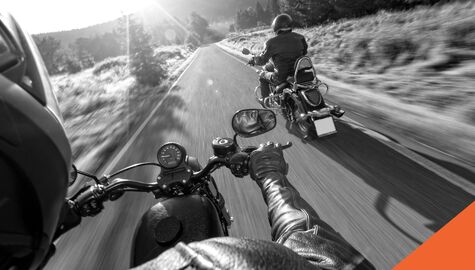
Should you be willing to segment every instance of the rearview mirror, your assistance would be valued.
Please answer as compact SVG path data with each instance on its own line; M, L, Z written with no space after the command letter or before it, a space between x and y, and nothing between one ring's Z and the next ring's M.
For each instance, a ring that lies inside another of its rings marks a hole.
M246 110L241 110L234 114L232 121L232 126L234 131L239 135L243 137L251 137L259 135L267 132L275 128L276 124L276 116L274 112L270 110L258 109L244 109Z
M247 55L249 55L251 53L247 48L243 48L242 50L242 54Z

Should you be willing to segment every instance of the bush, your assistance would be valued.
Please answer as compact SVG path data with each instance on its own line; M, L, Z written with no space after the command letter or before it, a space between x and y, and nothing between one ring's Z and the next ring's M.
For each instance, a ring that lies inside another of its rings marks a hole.
M89 55L90 56L84 57L83 57L80 61L83 68L90 68L94 66L95 64L94 58L93 57Z
M125 58L119 58L115 57L117 58L109 58L100 63L94 68L93 73L94 75L98 75L103 72L106 71L107 71L115 67L122 67L127 65Z
M81 64L79 60L72 57L68 57L65 61L65 65L64 67L66 72L73 74L78 72L82 70L82 68Z
M463 48L471 49L475 48L475 20L465 20L447 28L447 37L446 41L450 47Z
M375 55L374 56L374 60L376 61L371 64L377 65L379 64L386 67L403 65L408 63L412 61L417 53L418 45L414 42L410 36L395 36L383 35L374 40L371 47L371 56Z
M155 86L159 85L162 80L166 77L166 70L162 67L162 63L157 56L150 57L146 54L141 54L143 55L138 55L132 59L131 66L131 72L136 78L137 82L144 85ZM146 60L143 58L147 58Z
M201 45L200 38L199 36L193 33L189 33L187 37L186 38L185 43L190 46L191 44L191 48L195 48Z

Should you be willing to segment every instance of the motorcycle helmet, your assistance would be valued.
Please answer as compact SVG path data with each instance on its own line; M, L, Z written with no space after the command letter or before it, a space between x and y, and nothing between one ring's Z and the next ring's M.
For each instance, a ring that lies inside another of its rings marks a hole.
M278 34L282 32L291 31L292 29L293 21L290 15L284 13L277 16L275 18L272 23L272 28L275 33Z
M68 175L71 165L71 148L63 127L62 119L47 71L37 48L31 36L24 31L11 15L0 12L0 221L0 269L16 266L21 269L37 269L48 253L58 222L60 213L65 199L68 183Z

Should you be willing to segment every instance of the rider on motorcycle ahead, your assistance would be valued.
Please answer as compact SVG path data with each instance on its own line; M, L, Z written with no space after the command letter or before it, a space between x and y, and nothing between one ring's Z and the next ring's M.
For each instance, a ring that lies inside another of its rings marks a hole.
M0 228L0 269L40 269L54 252L53 240L63 232L68 221L77 225L79 218L65 202L68 180L68 173L71 166L71 152L49 79L38 51L32 40L11 17L0 13L0 128L0 143ZM224 237L186 244L180 243L137 269L323 269L375 269L368 261L326 223L322 221L286 178L288 168L281 149L272 143L268 143L252 153L250 161L251 176L260 188L268 208L269 220L272 227L272 238L275 243L267 241Z
M250 60L248 64L253 65L266 66L266 71L260 73L260 83L262 99L263 99L269 96L270 92L269 84L278 85L286 80L289 75L293 74L296 60L302 56L306 55L308 46L304 36L291 31L293 22L291 17L286 14L280 14L273 20L272 27L276 35L276 36L270 39L266 42L264 51ZM266 64L272 59L273 64L269 63L267 66Z

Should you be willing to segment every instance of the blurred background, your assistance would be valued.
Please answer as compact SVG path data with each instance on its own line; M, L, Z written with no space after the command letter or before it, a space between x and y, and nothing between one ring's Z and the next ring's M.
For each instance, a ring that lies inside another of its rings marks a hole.
M393 156L386 158L387 162L371 168L375 174L394 173L406 170L415 172L407 177L412 181L431 176L415 167L415 162L435 169L437 177L459 179L465 193L449 192L453 205L444 211L444 218L414 218L422 223L437 220L427 232L417 229L404 232L408 244L391 255L378 254L378 248L391 250L387 239L371 241L369 232L364 240L348 236L359 228L341 228L350 241L369 255L380 269L389 269L474 200L475 164L475 1L425 0L136 0L65 1L55 0L35 1L18 0L1 3L34 37L56 90L77 168L101 174L160 101L178 110L169 112L170 121L190 121L181 112L195 108L187 103L187 85L178 83L183 101L172 103L166 99L169 88L191 62L201 48L208 49L206 59L216 66L201 65L204 72L215 73L218 79L198 71L188 76L217 92L242 91L246 98L238 96L233 100L224 94L215 102L224 104L223 110L258 106L252 96L252 86L258 83L256 77L248 74L233 84L219 83L219 74L232 64L218 59L218 53L207 47L216 42L228 54L234 55L244 47L256 52L262 50L265 41L274 35L269 26L278 13L288 13L294 18L298 31L308 39L309 53L319 74L319 79L330 85L328 100L338 103L349 112L348 116L372 131L389 138L422 159L400 167L389 163ZM60 243L58 251L66 257L57 258L48 266L52 269L81 268L79 259L69 261L65 255L75 256L71 245L86 251L89 242L78 242L79 233ZM190 144L207 145L230 120L221 119L205 131L195 126L182 132L193 138L199 132L209 134L207 142L190 139ZM334 141L335 146L344 156L363 139L350 144ZM352 158L360 162L377 162L375 151L359 156L357 152ZM205 99L199 115L208 116L219 110ZM157 129L170 131L168 135L156 140L179 138L164 121ZM100 259L91 260L87 268L110 269L110 263L97 264ZM248 231L245 227L253 222L238 223L236 237ZM385 224L399 230L411 221L401 218L401 224ZM211 151L203 147L197 155L204 161ZM98 224L90 222L79 230L85 233ZM358 219L362 228L371 220L368 215ZM154 201L141 201L141 210L146 210ZM119 212L114 211L106 217L116 221ZM236 217L249 209L235 207ZM261 212L246 217L265 219ZM123 259L116 267L125 268L128 260ZM426 205L440 199L430 195ZM131 234L135 223L130 223L126 230ZM330 155L318 146L313 151ZM375 244L372 248L360 246L367 242ZM122 256L114 253L108 263ZM382 150L378 155L389 155L390 150ZM441 184L441 194L450 189ZM314 162L306 160L303 170ZM320 193L308 193L309 200ZM222 186L231 195L231 186ZM153 155L139 155L152 160ZM432 206L418 206L426 210ZM357 166L350 162L345 167ZM341 210L350 206L340 205ZM297 155L295 162L301 161Z

